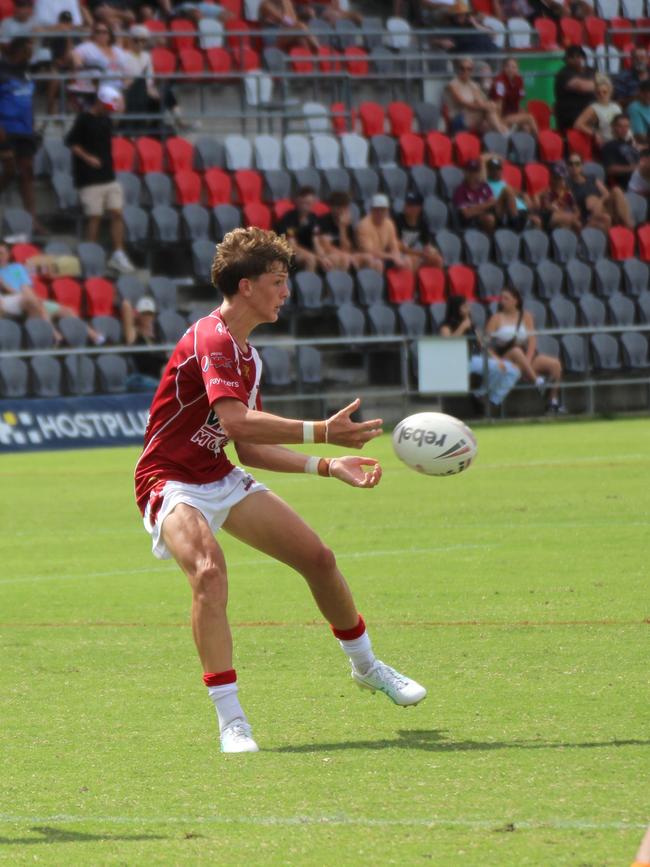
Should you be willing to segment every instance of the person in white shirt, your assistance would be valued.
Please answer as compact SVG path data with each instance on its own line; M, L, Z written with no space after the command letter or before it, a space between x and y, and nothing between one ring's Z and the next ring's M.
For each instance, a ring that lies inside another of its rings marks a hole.
M75 27L92 26L92 16L85 8L80 6L78 0L36 0L34 8L34 16L40 25L49 26L55 26L59 24L61 13L68 12L71 17L71 22Z
M101 78L101 84L109 86L121 91L129 86L128 71L129 62L127 54L124 50L115 44L115 37L108 24L101 20L94 23L90 39L75 47L72 52L72 58L73 66L78 70L97 70ZM74 89L87 92L88 88L83 86L84 82L78 82Z

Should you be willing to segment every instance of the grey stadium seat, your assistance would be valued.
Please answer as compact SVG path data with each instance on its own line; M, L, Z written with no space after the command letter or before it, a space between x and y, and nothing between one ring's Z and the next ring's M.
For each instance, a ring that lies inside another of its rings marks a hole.
M361 201L367 209L371 198L379 191L380 181L379 175L374 169L368 168L350 170L356 199Z
M580 241L580 256L587 262L594 263L598 260L606 256L607 248L607 237L601 230L589 227L581 230Z
M80 260L84 277L104 276L106 272L106 255L103 247L94 242L80 242L77 249L77 254Z
M47 172L52 175L55 172L64 172L71 175L72 169L72 155L70 150L60 138L45 138L43 142L43 147L45 154L45 161Z
M357 272L357 279L359 296L359 300L362 306L368 306L383 301L384 297L384 281L383 276L373 269L363 268Z
M161 244L177 243L180 239L180 220L178 212L173 208L167 205L158 205L151 210L152 239Z
M548 259L549 245L549 239L547 234L538 229L530 229L522 232L522 255L525 262L532 264L536 264L544 259Z
M152 172L146 174L143 181L145 190L145 197L149 207L164 206L170 206L173 200L171 179L165 174L158 172Z
M557 295L550 300L549 305L549 311L551 322L554 327L566 329L575 328L577 317L577 311L573 302L563 296Z
M370 52L374 48L382 45L383 35L383 21L381 17L375 16L363 16L360 27L365 48Z
M402 333L412 339L415 339L422 336L426 333L426 312L423 306L410 302L404 302L397 307L397 313Z
M341 192L350 193L351 189L351 178L349 173L346 169L338 167L329 169L322 172L322 192L326 200L333 192Z
M443 229L435 234L435 244L439 249L444 261L447 266L461 262L461 253L462 245L460 237L456 234L446 229Z
M302 104L302 111L307 130L312 133L321 132L329 132L331 128L329 109L322 103L309 101Z
M337 309L337 319L341 335L351 339L362 336L365 330L365 318L363 312L357 307L351 304L342 304Z
M446 314L446 303L442 302L439 302L429 305L429 314L431 322L431 327L434 334L438 333L445 320Z
M291 171L297 171L312 166L311 151L311 146L307 137L299 134L289 134L284 137L283 142L283 146L284 160L286 168Z
M197 139L194 143L194 167L199 170L205 171L210 168L223 168L225 164L225 154L223 144L212 136L205 136Z
M282 155L280 142L274 137L267 134L256 136L253 144L256 168L261 171L280 170L281 166Z
M77 395L89 395L95 392L96 369L94 363L90 357L83 355L71 355L65 357L63 361L63 369L65 388L68 394Z
M438 184L438 179L435 171L428 166L422 165L417 166L413 166L410 171L412 185L415 191L425 200L429 197L435 197L437 192Z
M561 352L559 340L553 336L547 335L539 335L537 338L537 349L538 353L548 355L556 358L560 358Z
M647 370L650 365L650 361L648 347L648 341L645 336L637 332L627 332L622 334L620 338L622 354L622 359L624 367L634 370Z
M372 304L368 309L368 317L371 333L381 336L392 336L396 334L396 316L394 312L388 305L381 303Z
M298 188L305 186L311 187L316 191L316 195L320 197L321 181L321 175L317 169L312 166L301 169L292 171L292 175L295 186Z
M55 337L54 330L49 321L41 319L29 318L24 324L24 329L26 340L26 345L38 349L46 349L53 348L55 343Z
M629 295L637 296L647 289L650 284L650 268L648 264L637 259L628 259L623 262L622 269L625 288L625 292Z
M77 316L68 316L60 319L58 323L58 328L62 335L67 346L76 348L86 346L88 342L88 333L86 324Z
M425 134L429 132L438 130L440 121L440 110L439 106L431 102L418 102L413 106L419 129L421 134Z
M212 211L215 229L215 236L217 241L221 241L226 234L236 228L242 226L242 220L241 213L237 207L229 204L223 204L214 207Z
M456 166L448 165L440 168L439 173L439 188L442 198L447 201L451 201L456 189L464 180L464 175L461 169Z
M565 266L567 294L573 298L577 298L586 293L590 293L592 285L592 269L584 262L578 259L571 259Z
M639 321L643 323L650 323L650 291L644 290L637 298L637 305L639 316Z
M594 271L595 283L594 288L596 293L600 296L609 296L619 291L621 284L621 271L619 265L611 260L603 258L598 260L594 266Z
M498 264L507 266L518 259L519 253L520 240L518 235L508 229L497 229L494 235L494 239L496 260Z
M375 46L370 53L370 58L372 65L373 71L377 74L385 76L390 76L395 74L397 66L394 53L384 46Z
M60 240L52 240L45 245L44 252L48 255L73 255L73 249L67 242Z
M20 349L22 334L20 326L16 323L8 319L0 318L0 351L16 351Z
M232 171L243 169L251 169L253 166L253 148L251 142L246 137L236 134L226 135L224 140L225 162L225 167Z
M26 396L28 392L29 369L27 363L19 358L0 358L0 396L17 398Z
M475 327L479 332L483 330L485 326L487 317L486 310L483 304L476 302L470 302L470 318Z
M28 212L20 208L5 208L2 217L2 226L3 234L8 236L17 235L15 236L24 235L28 241L31 240L33 228L33 218Z
M31 359L32 389L33 394L37 397L55 397L61 395L62 391L62 375L61 366L57 358L49 356L37 356Z
M526 299L525 308L532 315L536 330L546 328L547 322L547 309L544 303L533 298Z
M583 376L589 371L589 362L586 339L580 335L563 335L560 340L562 363L565 373L578 376Z
M187 324L184 318L174 311L168 309L160 312L158 316L158 328L159 326L162 341L166 343L176 343L180 339L187 329Z
M129 172L118 172L115 177L122 188L126 205L139 205L142 193L142 183L140 179L135 173Z
M610 321L615 325L629 326L635 324L635 305L633 300L619 292L616 292L607 299L607 305Z
M499 155L502 159L507 159L508 155L508 138L504 135L500 133L491 131L486 133L483 137L483 143L485 151Z
M126 391L126 382L128 371L126 360L117 355L107 354L98 356L96 360L97 374L99 391L102 393L122 393Z
M554 260L561 264L565 264L577 255L578 240L576 234L568 229L560 228L555 228L551 234L551 240Z
M120 321L116 318L112 316L100 315L92 318L90 323L93 329L103 335L109 344L117 345L122 343L122 329Z
M536 139L528 133L522 132L513 132L510 137L511 161L519 165L525 165L536 161L537 151Z
M138 277L129 274L120 276L116 283L116 287L119 295L122 300L128 300L134 306L141 297L146 293L146 289L144 285Z
M123 218L125 229L125 241L132 246L142 244L147 241L149 233L149 216L145 210L139 207L132 205L125 205L123 209Z
M477 281L479 297L485 300L489 300L493 299L500 294L501 290L505 287L505 280L504 273L502 268L490 262L482 262L477 269ZM522 297L525 297L527 293L522 292ZM521 291L521 286L516 287ZM532 285L532 273L531 275L531 287Z
M211 226L210 213L208 209L197 204L187 204L181 208L181 218L182 232L185 238L189 240L211 239Z
M191 244L193 273L197 279L206 284L211 284L211 270L215 252L215 245L212 241L204 240L197 240Z
M336 41L340 49L343 51L348 47L357 46L362 40L362 31L354 22L349 19L342 18L335 21L334 26L336 37Z
M578 300L578 306L580 313L582 324L588 327L599 327L605 324L606 316L606 309L604 303L593 295L583 295Z
M532 294L534 285L534 273L531 267L519 261L514 261L507 266L508 285L517 288L523 297L527 297Z
M51 179L58 207L62 211L69 211L79 207L79 197L77 189L74 186L71 176L66 173L60 172L55 172Z
M323 379L322 374L322 359L320 351L314 347L308 346L299 346L297 350L296 357L297 368L300 380L303 385L314 386L320 385Z
M294 281L298 305L303 308L310 309L320 309L322 305L323 286L321 278L317 274L307 271L302 271L295 274Z
M352 302L354 290L354 283L353 279L349 273L341 270L331 270L325 274L325 285L335 305L339 305Z
M606 179L604 168L601 164L589 161L588 161L583 164L583 172L587 177L591 177L599 180L605 183Z
M261 348L260 352L263 368L262 367L265 384L272 387L284 387L292 384L294 380L291 369L291 363L289 351L281 347L269 347Z
M632 192L626 192L625 197L629 206L631 214L635 227L646 222L648 209L646 198Z
M404 169L397 167L385 167L380 169L380 173L384 189L390 200L393 210L400 211L403 209L404 201L408 186L408 175Z
M476 267L489 261L490 251L490 240L487 235L475 229L468 229L464 232L463 239L465 250L465 258L468 264Z
M288 172L282 168L278 170L272 170L263 172L265 191L268 201L277 201L291 198L291 178Z
M447 205L440 199L433 195L425 197L423 211L426 224L430 232L435 233L447 227L449 216L449 211Z
M590 344L593 361L593 366L596 371L603 372L613 372L621 369L621 363L619 345L617 339L610 334L595 334L590 337Z
M536 293L539 298L547 300L560 293L562 289L564 275L560 266L548 259L543 259L537 264L535 269L536 279Z
M397 165L397 143L392 137L382 134L373 136L370 138L370 160L372 164L380 168L389 168Z
M346 133L341 136L341 144L343 167L350 169L363 169L368 167L369 155L369 145L367 140L362 136L355 133Z

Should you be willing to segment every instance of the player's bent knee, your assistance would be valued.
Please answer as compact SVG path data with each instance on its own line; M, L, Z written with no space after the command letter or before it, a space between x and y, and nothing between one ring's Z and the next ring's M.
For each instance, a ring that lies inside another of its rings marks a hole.
M205 605L212 607L225 607L227 600L227 576L223 569L213 563L206 563L195 570L192 576L192 590L195 599Z
M319 575L328 575L335 571L336 567L336 558L334 552L327 546L321 542L314 550L311 556L310 572Z

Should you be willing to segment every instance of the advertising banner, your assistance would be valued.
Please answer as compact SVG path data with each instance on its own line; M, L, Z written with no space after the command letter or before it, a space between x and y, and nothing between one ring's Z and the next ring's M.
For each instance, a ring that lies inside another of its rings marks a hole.
M66 397L47 399L0 399L0 453L90 447L104 447L114 445L142 445L152 393L81 397Z

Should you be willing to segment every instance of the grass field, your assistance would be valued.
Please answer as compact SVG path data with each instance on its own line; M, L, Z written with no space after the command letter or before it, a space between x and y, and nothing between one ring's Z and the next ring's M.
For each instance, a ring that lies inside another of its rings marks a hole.
M0 458L3 534L0 555L0 860L11 864L102 865L504 865L630 865L650 813L649 615L650 421L631 420L478 429L480 457L470 471L455 478L424 478L397 464L386 436L369 451L384 460L385 478L377 491L359 491L309 476L268 477L274 489L305 515L337 552L370 628L377 654L429 686L427 702L405 710L353 687L344 657L319 617L300 578L227 537L222 538L230 566L232 620L241 693L262 753L227 757L219 754L214 713L204 691L188 625L189 593L174 564L154 561L132 499L131 473L137 450L69 452Z

